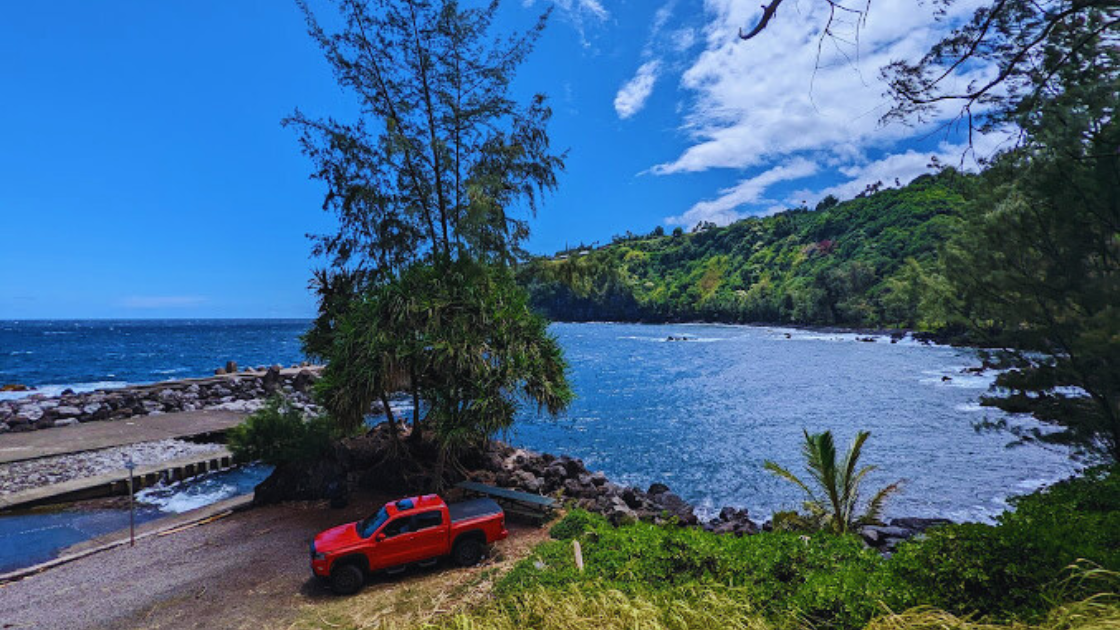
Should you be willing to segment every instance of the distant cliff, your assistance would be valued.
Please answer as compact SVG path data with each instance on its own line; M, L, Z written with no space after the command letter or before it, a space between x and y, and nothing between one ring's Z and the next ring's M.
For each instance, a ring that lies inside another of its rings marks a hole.
M914 327L922 324L922 301L941 245L953 231L966 207L967 191L975 179L949 170L935 176L922 176L904 188L868 192L844 203L828 197L813 210L795 209L768 217L745 219L725 227L704 226L692 232L655 230L650 235L617 237L607 246L559 252L555 257L536 259L523 266L519 274L537 310L557 321L709 321L735 323L758 322L824 325Z

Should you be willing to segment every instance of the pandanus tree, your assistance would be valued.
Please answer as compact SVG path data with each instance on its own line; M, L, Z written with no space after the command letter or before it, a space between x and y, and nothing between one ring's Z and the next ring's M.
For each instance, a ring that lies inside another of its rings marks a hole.
M867 475L875 469L873 465L859 466L863 446L871 432L859 431L844 458L839 460L831 431L814 434L804 431L803 454L810 480L803 480L777 463L769 460L765 462L765 469L798 486L809 497L803 505L806 513L803 517L811 528L828 530L838 533L845 533L855 526L878 523L886 500L900 488L902 482L895 482L877 491L867 503L863 512L859 513L861 489Z

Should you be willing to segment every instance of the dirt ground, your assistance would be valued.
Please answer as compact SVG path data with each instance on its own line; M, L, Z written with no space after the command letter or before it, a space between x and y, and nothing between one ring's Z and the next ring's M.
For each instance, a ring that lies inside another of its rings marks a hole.
M346 598L337 597L309 573L308 542L321 529L364 517L386 501L386 497L356 497L345 510L333 510L321 505L296 504L255 508L203 525L138 541L135 548L125 546L94 555L0 587L0 629L189 629L377 627L385 623L404 626L452 611L486 596L492 579L546 537L546 529L510 524L511 538L498 544L492 557L476 568L459 569L442 562L433 569L412 569L397 576L375 577L360 594Z

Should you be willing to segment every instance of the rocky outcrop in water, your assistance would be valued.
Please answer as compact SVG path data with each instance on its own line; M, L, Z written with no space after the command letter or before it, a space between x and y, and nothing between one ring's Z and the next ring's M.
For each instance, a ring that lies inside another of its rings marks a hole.
M283 395L293 406L312 413L319 412L310 397L311 387L319 377L321 367L303 365L285 369L275 366L203 379L196 379L78 393L66 389L58 398L35 394L20 399L0 401L0 433L11 431L26 431L69 426L92 421L119 420L137 416L209 409L250 413L260 408L268 397L275 394ZM236 364L231 362L230 367L236 370Z

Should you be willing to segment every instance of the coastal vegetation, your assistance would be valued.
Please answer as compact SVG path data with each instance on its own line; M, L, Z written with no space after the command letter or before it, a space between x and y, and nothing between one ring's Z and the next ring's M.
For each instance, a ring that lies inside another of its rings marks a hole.
M857 628L962 627L1116 628L1120 619L1120 528L1118 320L1120 133L1114 110L1120 91L1114 15L1098 3L995 1L916 62L900 61L883 69L897 102L887 118L920 122L939 102L960 102L971 129L974 106L979 130L1015 130L1020 140L973 175L946 168L891 189L875 183L859 196L719 226L617 237L608 246L571 248L553 257L524 260L527 220L511 214L519 204L535 212L538 197L553 188L564 161L548 146L546 101L539 95L522 107L506 95L514 72L542 27L505 41L484 36L498 4L463 11L455 2L383 2L373 11L357 0L341 3L344 30L328 35L305 6L310 28L343 86L359 95L367 119L353 126L296 114L290 119L328 192L323 206L339 220L339 232L316 238L316 251L329 265L314 276L321 309L304 349L327 363L318 398L339 430L358 428L377 407L387 414L385 456L424 460L424 487L440 487L463 459L482 452L488 480L557 494L580 502L535 551L496 582L490 602L432 623L447 628L646 627ZM539 471L507 469L518 456L490 458L488 437L509 426L520 404L558 414L572 398L560 350L530 306L558 320L766 322L916 328L1002 349L988 364L1003 369L989 405L1036 414L1047 430L993 425L1020 438L1072 446L1075 454L1110 463L1014 502L994 523L939 524L919 535L869 548L864 531L896 485L878 491L859 515L863 432L840 460L829 432L804 435L810 484L773 462L768 468L809 493L805 514L780 514L764 536L705 532L689 506L662 486L640 496L550 458ZM994 83L960 95L942 91L943 70L980 60L999 70ZM413 401L410 419L397 417L389 403L393 391L405 391ZM667 507L660 514L636 519L625 497ZM463 90L468 73L489 85L473 95Z
M705 225L691 232L655 230L650 234L619 236L601 248L573 248L550 258L537 258L520 267L520 278L532 295L532 305L551 318L564 321L711 321L731 323L765 322L798 324L932 328L938 326L937 313L923 304L922 280L931 274L939 259L938 249L956 229L977 178L949 169L937 175L921 177L906 187L866 194L842 203L829 196L813 210L798 208L769 217L747 218L724 227Z
M226 434L228 446L238 461L243 462L259 461L274 466L290 462L308 461L322 456L329 448L332 440L342 436L337 428L324 417L316 415L310 416L282 397L274 395L266 401L263 407L249 415L242 423L229 429Z
M638 523L616 527L597 515L574 511L552 528L554 540L543 544L498 581L492 603L435 624L439 628L574 628L607 627L699 628L706 627L766 628L816 627L829 629L967 627L1115 628L1120 618L1120 573L1120 474L1104 467L1012 501L1015 509L1000 516L995 524L949 524L930 529L926 535L900 544L888 559L865 547L855 535L824 531L808 535L775 532L741 538L676 527ZM580 542L585 569L575 566L571 541Z
M802 451L810 481L806 482L774 461L765 461L765 469L798 486L807 496L803 514L788 512L775 515L775 527L781 529L829 530L840 535L862 525L879 524L884 505L889 496L900 489L901 481L879 489L868 501L863 513L856 515L860 505L860 490L866 475L875 470L875 466L858 467L863 445L871 435L866 431L858 431L848 452L842 460L838 460L831 431L814 434L805 431Z
M339 2L342 31L328 32L306 3L301 3L311 35L334 70L339 85L360 100L362 115L353 125L296 112L284 122L299 131L301 145L328 191L322 206L338 220L338 232L315 237L315 254L328 261L312 282L319 295L319 315L304 339L307 354L327 364L317 392L331 419L343 430L358 428L375 409L386 413L396 455L412 459L410 450L429 435L439 447L427 484L440 488L448 464L511 423L518 408L526 402L555 415L571 400L563 356L541 317L530 312L523 289L514 282L511 269L529 232L526 214L535 213L539 197L555 187L563 156L550 148L547 126L551 113L542 94L520 103L510 95L510 83L545 25L547 13L527 32L508 36L489 33L499 3L466 8L453 1L423 2L395 0L372 5L357 1ZM405 390L413 402L411 418L398 418L389 404L390 394ZM409 445L399 440L402 427L410 431Z

